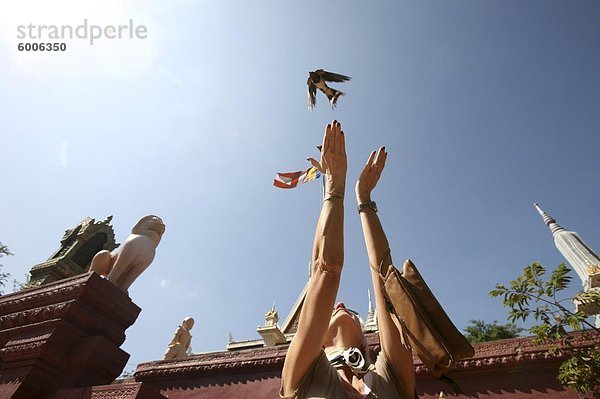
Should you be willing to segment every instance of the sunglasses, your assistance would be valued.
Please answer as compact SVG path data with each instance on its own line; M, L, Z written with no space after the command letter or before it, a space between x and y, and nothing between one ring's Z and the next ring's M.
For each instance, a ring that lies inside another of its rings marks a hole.
M352 314L358 317L361 315L356 311L352 309L346 308L347 311Z
M345 308L335 308L333 309L333 313L337 312L336 311L341 309L342 310L346 311L351 314L357 316L359 318L360 318L360 314L356 311L352 309L343 307Z

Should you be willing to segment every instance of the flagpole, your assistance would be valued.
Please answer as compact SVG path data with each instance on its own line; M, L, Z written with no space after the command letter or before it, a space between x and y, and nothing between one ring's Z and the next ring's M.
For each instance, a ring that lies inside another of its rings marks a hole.
M325 174L323 170L321 170L322 186L322 201L326 200L325 199L326 192L325 183ZM322 151L322 146L318 144L317 148L319 151L320 154Z
M321 170L320 173L322 181L322 192L321 207L325 199L326 191L325 180L325 176L324 171ZM309 263L309 279L310 281L312 266L311 268L312 263L312 259ZM316 146L319 151L319 153L321 153L322 147L320 146Z
M326 200L325 199L326 192L324 191L326 190L325 185L325 176L323 172L321 172L322 184L322 201Z

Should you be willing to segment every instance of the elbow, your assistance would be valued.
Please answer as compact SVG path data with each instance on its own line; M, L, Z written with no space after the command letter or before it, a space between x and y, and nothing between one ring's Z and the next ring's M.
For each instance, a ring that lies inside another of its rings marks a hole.
M343 256L325 256L321 255L314 259L312 271L314 275L320 272L323 272L330 275L340 277L343 267Z
M313 264L312 268L313 276L317 271L321 271L333 274L341 274L344 260L343 238L333 238L325 235L316 241L313 254Z

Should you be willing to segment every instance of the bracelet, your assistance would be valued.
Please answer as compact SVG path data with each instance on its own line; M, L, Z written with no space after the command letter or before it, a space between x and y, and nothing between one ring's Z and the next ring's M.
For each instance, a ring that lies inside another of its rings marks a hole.
M333 192L334 193L327 193L328 195L324 200L324 201L333 200L335 199L343 201L344 199L344 194L341 194Z

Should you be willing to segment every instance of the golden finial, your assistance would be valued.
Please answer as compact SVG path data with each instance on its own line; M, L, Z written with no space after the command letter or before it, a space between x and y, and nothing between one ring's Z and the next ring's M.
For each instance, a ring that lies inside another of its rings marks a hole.
M586 260L587 270L587 271L589 275L593 275L600 274L600 266L591 262L588 260Z

